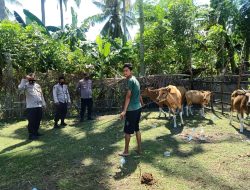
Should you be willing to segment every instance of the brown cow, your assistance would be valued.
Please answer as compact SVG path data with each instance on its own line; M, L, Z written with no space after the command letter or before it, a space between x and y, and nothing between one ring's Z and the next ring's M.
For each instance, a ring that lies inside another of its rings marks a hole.
M142 91L141 95L144 96L151 98L149 99L156 103L159 107L159 115L158 117L162 116L161 115L162 112L165 116L166 118L166 112L164 112L163 107L164 103L158 103L156 100L157 96L158 98L159 92L159 91L151 89L153 88L151 87L147 88L145 88L143 92ZM170 118L170 115L169 116Z
M204 116L204 107L210 102L211 96L212 93L209 91L202 91L194 90L190 90L186 92L185 97L186 95L187 106L186 113L188 117L190 111L191 116L193 113L191 109L191 105L193 104L197 104L201 105L202 109L201 112L201 116L205 117Z
M179 110L179 114L181 119L181 123L182 125L184 124L182 116L182 96L180 90L175 86L171 85L167 86L168 87L158 89L159 93L159 96L157 97L157 101L161 103L162 102L167 105L173 114L174 126L175 127L177 127L176 120L176 112L177 108Z
M187 91L185 87L181 86L176 86L179 91L180 91L182 98L181 104L183 105L185 100L185 95Z
M240 90L236 90L232 93L231 98L231 111L230 120L230 124L232 124L232 121L233 111L237 111L237 115L240 121L240 132L242 133L244 129L244 113L249 114L250 108L249 110L250 102L250 91Z

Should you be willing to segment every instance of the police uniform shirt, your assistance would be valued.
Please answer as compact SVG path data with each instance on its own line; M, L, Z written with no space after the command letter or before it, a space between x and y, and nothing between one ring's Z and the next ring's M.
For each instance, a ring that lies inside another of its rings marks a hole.
M42 107L46 106L46 104L43 95L40 85L36 83L30 85L27 79L22 79L20 84L18 85L18 89L21 90L25 91L26 99L26 108L31 108Z
M79 81L78 84L77 89L79 92L81 96L81 98L85 99L89 99L92 98L92 80L88 79L88 80L83 79Z
M58 102L65 103L69 103L71 102L69 93L67 85L63 84L64 85L60 85L59 83L55 85L54 84L53 91L53 95L54 103L60 103Z

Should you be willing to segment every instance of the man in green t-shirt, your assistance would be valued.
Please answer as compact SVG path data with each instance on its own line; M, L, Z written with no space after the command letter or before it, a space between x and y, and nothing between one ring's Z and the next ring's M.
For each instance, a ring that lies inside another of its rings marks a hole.
M126 77L128 84L128 90L126 95L124 107L123 111L120 115L121 119L125 119L124 134L125 132L125 145L124 152L118 155L123 156L128 156L129 154L129 145L131 134L135 134L133 133L136 132L137 145L138 145L137 149L137 153L140 154L141 152L141 135L139 127L139 123L141 115L141 110L143 103L142 96L141 98L140 91L140 85L138 81L132 74L132 66L130 63L126 63L123 67L123 72L125 77Z

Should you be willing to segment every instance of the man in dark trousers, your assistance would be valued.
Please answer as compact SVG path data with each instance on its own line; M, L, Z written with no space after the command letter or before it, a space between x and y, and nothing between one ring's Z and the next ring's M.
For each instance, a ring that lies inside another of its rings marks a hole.
M54 128L59 128L58 121L61 120L61 126L63 127L67 125L64 121L67 113L68 106L71 102L69 93L68 88L68 87L65 83L65 79L62 75L58 80L59 80L57 84L53 86L53 96L55 107L55 117L54 122L55 120Z
M140 85L138 81L132 74L132 64L128 63L126 63L123 67L123 73L127 80L128 88L125 100L123 111L120 115L121 119L125 119L124 131L125 135L125 147L123 153L119 154L121 156L128 156L129 154L129 146L131 134L132 134L136 133L137 147L136 153L141 154L141 135L139 127L139 123L141 115L141 110L143 103L142 96L141 98L140 91Z
M27 111L28 127L29 137L27 137L31 140L35 140L41 135L38 131L40 126L40 124L42 117L42 107L46 107L46 105L40 85L36 83L36 81L35 74L31 73L25 77L18 86L18 89L24 91L26 96L26 105Z
M84 78L79 81L77 86L77 90L81 97L81 105L80 118L80 122L83 122L84 120L84 115L87 107L88 111L88 120L92 120L92 109L93 105L92 92L92 79L91 81L88 73L84 73L83 77Z

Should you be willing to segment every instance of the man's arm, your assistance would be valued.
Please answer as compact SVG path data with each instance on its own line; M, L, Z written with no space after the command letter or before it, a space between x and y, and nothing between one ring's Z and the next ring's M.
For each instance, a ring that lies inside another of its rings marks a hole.
M67 87L67 93L68 99L68 103L71 103L70 94L69 95L68 85Z
M57 104L59 103L57 96L57 88L55 85L53 88L53 95L54 103Z
M142 108L144 105L144 104L142 96L140 96L140 101Z
M125 119L124 118L127 111L128 106L130 102L131 95L131 91L129 89L126 95L124 106L123 112L120 114L121 119Z
M42 97L42 105L45 109L46 108L46 104L43 94L43 92L41 92L41 97L42 95L41 99Z
M21 90L25 90L26 88L26 83L29 81L26 79L22 79L20 84L18 85L18 89Z

